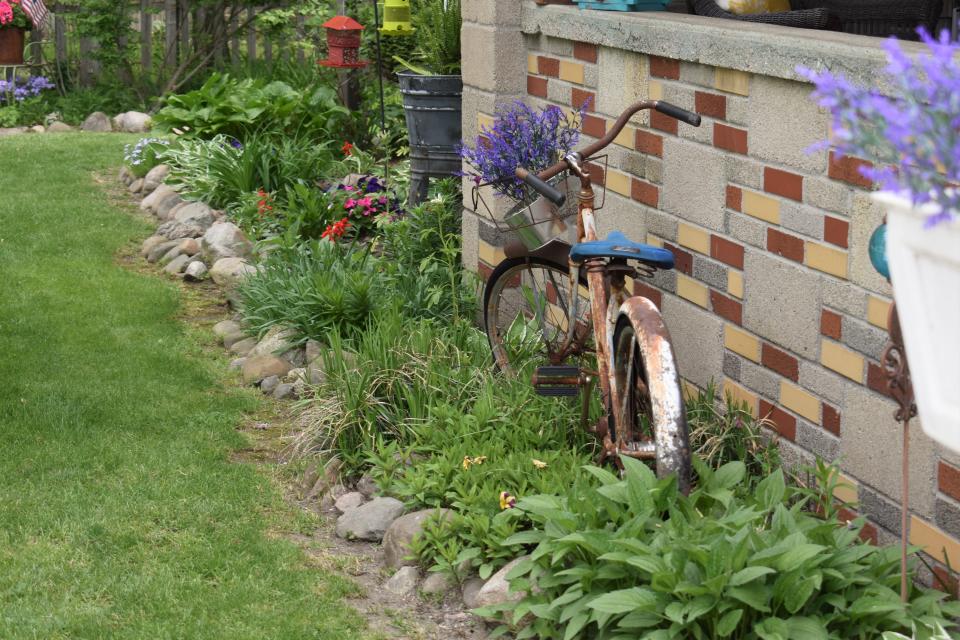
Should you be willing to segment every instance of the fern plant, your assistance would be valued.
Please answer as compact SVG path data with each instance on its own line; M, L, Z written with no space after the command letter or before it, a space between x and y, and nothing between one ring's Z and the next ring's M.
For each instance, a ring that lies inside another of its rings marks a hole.
M461 28L461 0L422 0L419 10L416 15L416 22L418 43L415 52L416 63L409 62L395 55L396 60L412 71L422 75L459 74L461 66L460 32Z

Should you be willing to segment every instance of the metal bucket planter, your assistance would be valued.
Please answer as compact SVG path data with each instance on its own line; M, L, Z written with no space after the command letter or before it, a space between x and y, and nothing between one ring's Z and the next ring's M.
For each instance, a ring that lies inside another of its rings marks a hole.
M20 28L0 28L0 65L22 65L24 61L25 35L25 30Z
M458 151L462 136L462 76L443 75L427 76L405 71L398 73L399 85L403 100L410 145L411 184L408 204L412 206L426 199L429 177L454 177L461 169L461 160Z
M568 196L565 204L559 207L543 197L538 197L528 205L520 204L506 213L503 220L515 233L527 249L533 251L541 247L553 239L558 238L570 241L576 239L567 237L570 226L564 221L577 213L577 198L569 196L578 192L580 183L578 176L565 174L547 181L553 186Z

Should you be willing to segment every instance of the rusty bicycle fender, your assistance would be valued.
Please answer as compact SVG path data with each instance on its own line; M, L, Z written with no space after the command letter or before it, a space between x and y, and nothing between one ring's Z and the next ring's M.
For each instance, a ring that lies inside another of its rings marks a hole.
M648 370L648 381L655 432L657 476L662 478L669 474L677 474L679 489L685 494L690 490L690 449L686 417L676 359L668 330L659 311L653 302L641 296L632 296L620 306L620 316L627 318L632 325Z

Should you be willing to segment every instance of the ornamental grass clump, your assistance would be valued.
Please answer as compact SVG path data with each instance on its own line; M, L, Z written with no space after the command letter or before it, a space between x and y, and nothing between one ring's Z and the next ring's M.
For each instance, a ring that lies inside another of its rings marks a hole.
M888 60L885 72L888 91L857 86L841 75L798 67L798 73L815 83L814 97L833 114L833 140L818 146L822 148L832 144L840 154L869 159L875 166L864 165L860 170L864 176L877 182L882 189L897 193L912 200L914 204L934 203L938 210L925 220L928 227L944 222L960 219L960 192L955 188L960 181L960 64L956 58L960 45L951 43L947 30L937 40L920 29L921 38L929 51L912 58L905 53L896 39L891 38L884 45Z
M535 172L543 170L557 161L559 156L572 150L579 140L581 123L588 104L584 103L577 111L569 114L553 104L538 111L519 101L508 106L498 108L494 127L483 127L473 146L465 144L461 147L461 156L473 169L462 174L473 179L475 184L492 183L497 194L509 196L518 201L527 200L527 192L522 181L513 174L518 166Z

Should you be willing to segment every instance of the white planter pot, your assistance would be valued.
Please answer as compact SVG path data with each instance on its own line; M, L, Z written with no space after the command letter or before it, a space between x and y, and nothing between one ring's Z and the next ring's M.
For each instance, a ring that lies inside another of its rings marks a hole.
M960 222L943 224L931 229L924 228L924 221L930 212L930 207L914 207L909 200L888 192L875 193L873 198L887 208L887 258L921 423L924 430L929 436L952 450L960 452Z

